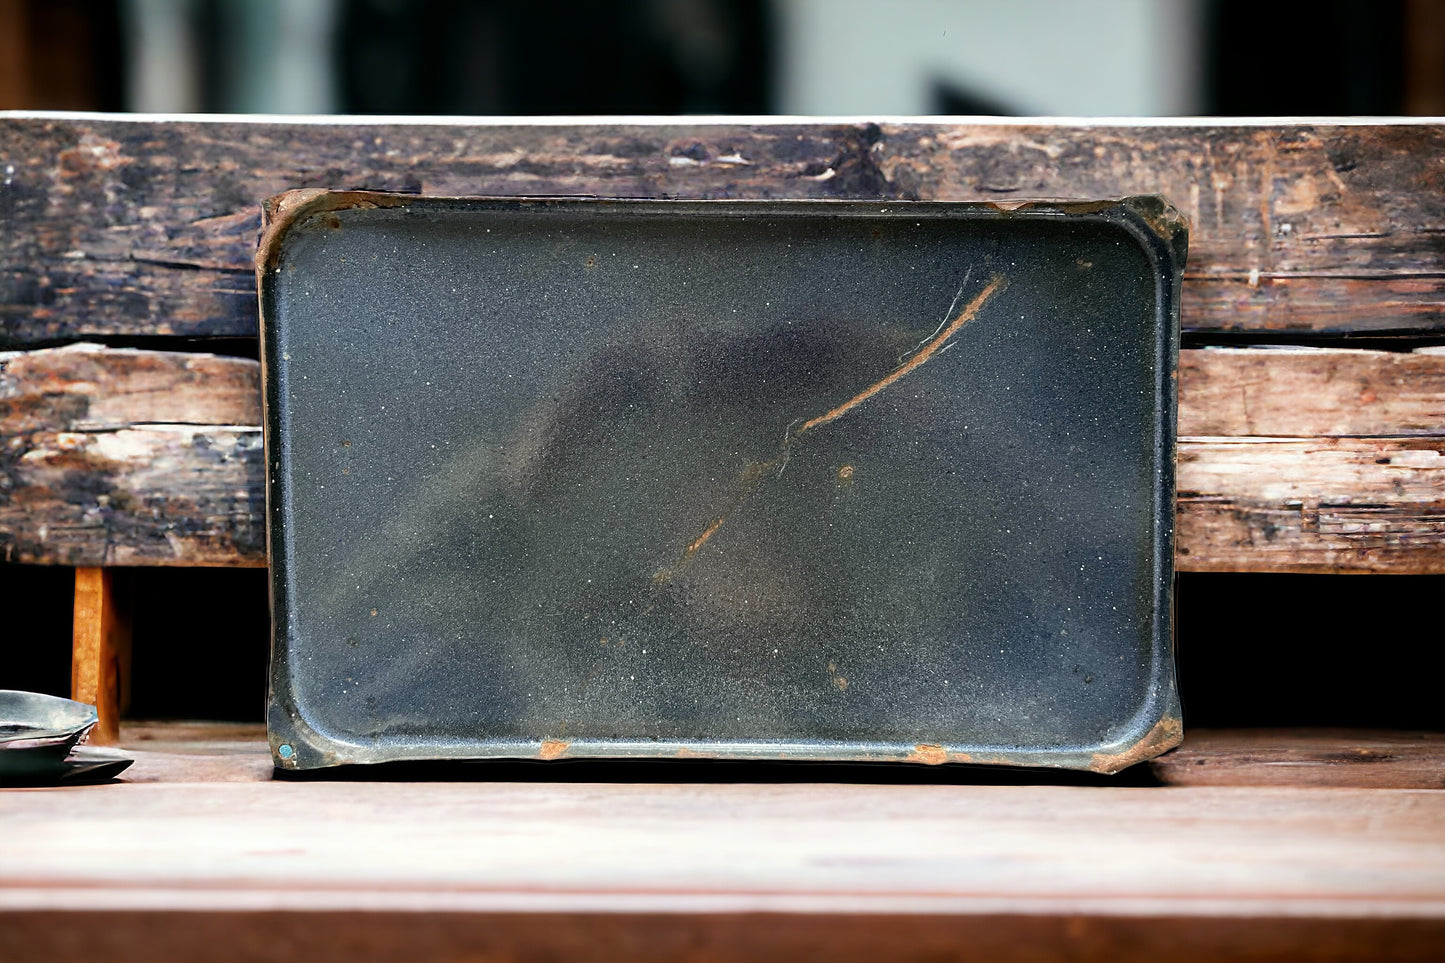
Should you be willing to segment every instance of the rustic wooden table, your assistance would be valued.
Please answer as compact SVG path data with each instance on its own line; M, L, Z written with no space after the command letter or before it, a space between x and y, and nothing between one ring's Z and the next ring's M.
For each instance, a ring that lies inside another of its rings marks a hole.
M675 770L658 770L657 781L592 781L603 769L541 770L527 782L445 770L446 781L275 780L258 726L130 726L123 740L138 758L124 785L0 792L0 955L7 959L312 958L384 959L402 953L462 959L628 958L633 959L1160 959L1266 958L1287 949L1292 959L1437 959L1445 944L1445 792L1418 788L1349 788L1353 775L1387 787L1442 785L1445 738L1374 737L1377 761L1340 762L1316 735L1274 733L1270 757L1219 766L1228 749L1249 750L1251 737L1209 732L1162 768L1173 789L1039 774L998 785L988 772L913 768L913 782L878 782L857 767L825 769L815 782L791 768L779 780L726 782L726 771L678 784ZM1278 785L1280 764L1293 768L1290 785Z

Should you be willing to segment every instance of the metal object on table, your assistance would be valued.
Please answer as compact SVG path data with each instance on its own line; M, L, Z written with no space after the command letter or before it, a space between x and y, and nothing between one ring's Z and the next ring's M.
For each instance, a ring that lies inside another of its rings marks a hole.
M268 731L276 764L295 769L407 759L641 757L998 763L1116 771L1175 745L1181 734L1171 648L1173 474L1178 295L1187 237L1183 218L1160 197L1002 208L990 204L469 199L307 191L272 198L257 261L262 307L274 637Z
M63 747L62 756L92 729L97 722L97 709L91 705L47 694L15 690L0 690L0 748Z
M119 751L79 746L98 720L96 707L84 703L39 693L0 689L0 784L25 785L105 781L122 772L133 760Z

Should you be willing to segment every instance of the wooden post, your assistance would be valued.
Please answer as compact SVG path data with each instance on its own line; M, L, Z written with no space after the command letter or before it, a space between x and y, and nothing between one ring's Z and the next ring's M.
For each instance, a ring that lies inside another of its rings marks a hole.
M76 568L73 628L72 668L72 699L97 706L99 721L88 739L92 744L111 745L118 741L120 716L128 701L131 645L130 615L124 573L118 573L112 568Z

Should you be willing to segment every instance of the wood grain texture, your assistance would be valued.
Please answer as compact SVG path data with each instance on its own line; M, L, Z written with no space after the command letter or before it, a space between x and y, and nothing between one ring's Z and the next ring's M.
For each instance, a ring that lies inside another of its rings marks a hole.
M0 436L9 437L40 431L95 432L152 424L230 425L257 426L260 422L259 365L253 360L208 354L117 349L82 343L63 348L26 352L0 352Z
M262 727L242 724L127 723L121 742L137 759L119 786L0 795L0 821L19 830L0 864L0 955L7 959L391 959L400 953L432 959L849 960L1221 959L1433 960L1445 935L1445 793L1399 791L1440 781L1441 738L1424 732L1191 731L1183 747L1150 765L1171 790L988 783L986 772L963 784L938 784L949 768L915 769L919 784L737 783L692 771L693 783L591 783L550 768L526 782L496 782L484 771L456 769L445 783L273 780Z
M1178 466L1178 565L1184 570L1443 572L1445 564L1445 353L1199 349L1181 353L1181 433ZM264 565L264 508L257 363L248 359L77 345L0 355L0 559L76 565Z
M1428 732L1310 729L1190 729L1182 746L1146 764L1162 784L1176 786L1261 786L1346 787L1390 789L1445 789L1445 734Z
M1176 532L1176 564L1183 571L1216 571L1445 573L1445 438L1220 438L1181 439L1178 454L1178 520Z
M1182 351L1179 359L1180 399L1178 432L1181 437L1232 436L1308 437L1445 435L1445 351L1434 347L1405 353L1347 349L1215 349Z
M259 365L254 361L210 355L114 349L85 344L33 352L0 353L0 559L75 565L264 565L263 447L260 435Z
M413 911L587 913L746 913L975 915L1241 917L1445 919L1445 793L1424 790L1198 787L1177 789L1040 785L881 785L850 783L371 782L276 780L133 784L0 794L0 822L8 829L0 874L0 911Z
M1188 728L1181 746L1140 765L1164 786L1251 786L1398 789L1445 789L1445 733L1408 730L1298 728L1210 729ZM197 783L270 781L274 774L263 723L125 721L118 741L137 761L122 777L126 783ZM980 767L893 768L886 781L917 784L976 785L1078 784L1089 779L1097 786L1121 781L1116 777L1097 777L1050 771L1025 771ZM666 766L629 771L634 777L646 771L648 778L736 782L738 768L702 765L683 770ZM545 771L525 762L505 770L512 778L525 769L546 782L549 776L565 782L588 781L586 776L574 777L575 766ZM880 780L877 769L838 767L828 770L829 777L851 771L856 778ZM434 777L468 778L466 768L435 766L423 771ZM589 763L593 775L606 771L608 763Z
M7 450L0 465L4 490L0 505L0 560L72 565L179 565L260 566L265 565L263 471L263 444L259 427L236 428L162 424L95 432L35 432Z
M1323 122L1266 126L1192 125L1139 127L1008 122L959 124L781 123L578 124L454 123L364 124L130 120L0 115L0 341L22 344L92 335L255 335L256 311L251 266L262 199L287 188L326 187L465 194L723 198L852 198L1013 201L1024 198L1094 198L1162 192L1188 214L1193 224L1182 317L1189 331L1289 330L1297 332L1436 331L1445 326L1445 126L1429 124L1340 125Z
M0 954L17 961L137 963L202 959L216 963L271 961L374 963L404 959L466 963L534 963L549 960L655 963L844 963L969 961L1023 963L1062 959L1082 963L1187 963L1290 960L1302 963L1393 963L1437 961L1445 935L1445 921L1390 918L1214 917L882 914L812 913L476 913L433 911L349 913L287 910L280 911L0 912Z
M119 741L135 762L124 774L126 783L194 783L265 782L271 779L274 771L264 724L212 722L138 722L127 720L121 727Z

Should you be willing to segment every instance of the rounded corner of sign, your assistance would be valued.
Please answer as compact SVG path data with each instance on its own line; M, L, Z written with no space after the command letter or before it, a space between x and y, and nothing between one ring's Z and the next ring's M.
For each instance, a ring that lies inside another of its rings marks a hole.
M1139 223L1158 239L1170 253L1176 271L1182 271L1187 257L1188 241L1191 225L1187 214L1163 193L1132 195L1120 199L1119 204Z
M289 694L271 697L267 718L267 739L274 766L278 769L295 771L334 767L363 761L356 758L355 747L320 732L306 721L301 708Z
M1154 758L1177 747L1182 742L1184 733L1181 707L1171 688L1169 697L1156 700L1151 708L1152 712L1131 729L1130 734L1114 742L1101 746L1091 754L1087 768L1096 773L1112 775Z

